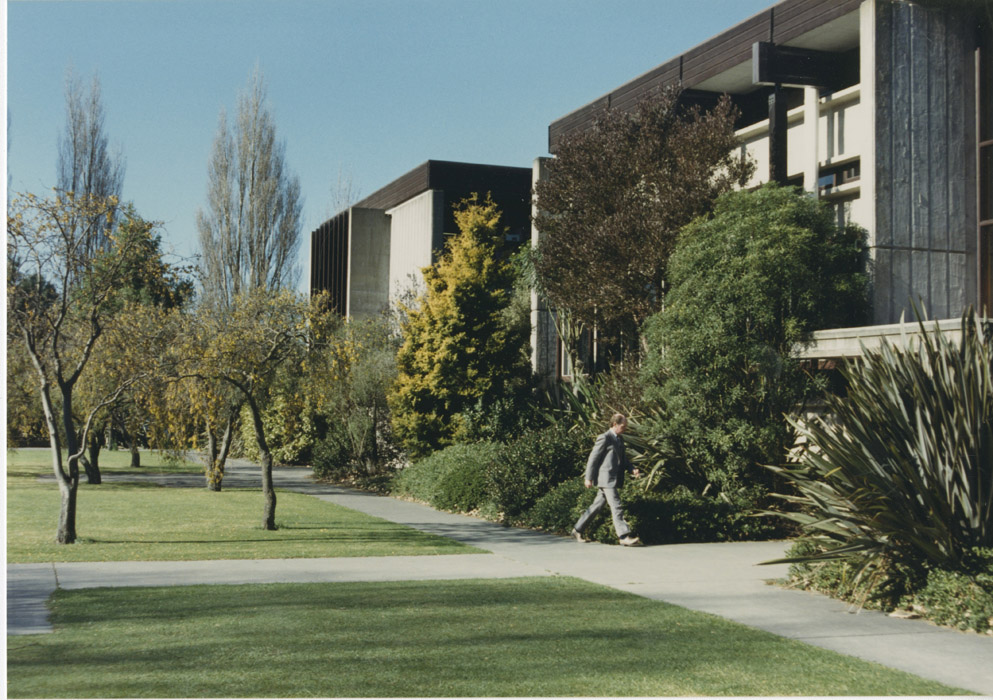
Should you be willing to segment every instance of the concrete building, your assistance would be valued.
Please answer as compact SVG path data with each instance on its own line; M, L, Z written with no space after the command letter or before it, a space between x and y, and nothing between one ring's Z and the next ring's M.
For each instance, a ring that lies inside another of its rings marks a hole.
M530 231L531 169L429 160L328 220L311 234L310 292L328 291L336 311L348 317L367 317L380 313L394 300L417 287L422 280L421 269L433 263L444 246L445 236L457 232L453 212L454 205L475 192L483 197L489 192L503 213L502 222L508 229L508 238L513 244L528 240Z
M628 110L652 91L667 85L681 85L686 100L705 105L728 93L741 112L737 135L758 166L752 186L771 180L797 184L834 207L839 221L855 221L868 231L873 271L873 327L818 332L817 344L806 353L814 359L858 355L860 343L898 334L901 318L913 319L911 300L921 297L932 319L957 319L968 305L993 309L993 33L985 5L978 2L971 8L951 3L896 0L785 0L632 80L549 125L549 150L553 155L562 136L589 127L598 112L606 108ZM536 303L533 311L535 367L549 379L563 369L547 311ZM542 177L540 160L534 166L534 177Z

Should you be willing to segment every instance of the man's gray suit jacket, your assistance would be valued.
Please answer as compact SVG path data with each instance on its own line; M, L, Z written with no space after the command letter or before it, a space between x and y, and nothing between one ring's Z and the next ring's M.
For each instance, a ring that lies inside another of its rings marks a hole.
M625 471L630 465L625 455L625 446L622 438L611 429L598 436L587 463L585 473L585 479L594 482L597 487L604 488L615 488L619 489L623 486Z

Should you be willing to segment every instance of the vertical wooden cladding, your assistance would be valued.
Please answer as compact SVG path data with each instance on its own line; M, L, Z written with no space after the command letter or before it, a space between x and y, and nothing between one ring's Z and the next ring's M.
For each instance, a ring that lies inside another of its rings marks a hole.
M342 212L324 223L311 234L311 295L324 291L329 293L332 307L335 312L344 315L346 310L347 296L347 266L348 256L349 212Z
M567 135L590 128L599 112L606 108L629 110L653 91L665 86L681 84L684 88L691 89L703 82L751 59L751 47L754 42L771 40L777 43L787 43L827 23L858 10L861 0L785 0L746 20L690 50L632 80L606 95L555 121L549 127L549 152L554 153L560 140Z
M980 27L980 38L976 64L977 70L977 114L978 208L978 243L979 257L977 267L979 278L979 308L989 317L993 317L993 26L986 24Z
M976 16L967 11L902 3L878 3L875 54L876 76L876 236L876 323L895 323L903 313L909 314L911 301L922 297L932 318L953 318L977 298L977 244L975 78Z

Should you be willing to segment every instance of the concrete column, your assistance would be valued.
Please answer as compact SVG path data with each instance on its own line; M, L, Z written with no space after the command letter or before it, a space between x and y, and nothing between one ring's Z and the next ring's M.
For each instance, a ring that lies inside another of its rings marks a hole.
M874 261L876 250L876 80L875 46L876 42L876 0L864 0L860 7L860 100L863 118L866 123L865 127L859 130L863 142L855 149L860 155L860 207L864 213L857 222L867 230L870 256Z
M531 352L532 370L541 384L550 384L556 380L557 364L556 360L557 336L554 324L554 318L545 299L532 290L531 295ZM533 164L532 182L534 187L538 182L547 178L547 163L550 158L536 158ZM531 229L531 246L537 247L541 235L533 223ZM532 199L532 216L537 214L536 199Z
M820 100L819 89L815 87L805 87L804 92L804 134L803 139L807 146L805 150L804 173L804 189L813 194L815 198L819 196L818 180L819 176L819 114Z

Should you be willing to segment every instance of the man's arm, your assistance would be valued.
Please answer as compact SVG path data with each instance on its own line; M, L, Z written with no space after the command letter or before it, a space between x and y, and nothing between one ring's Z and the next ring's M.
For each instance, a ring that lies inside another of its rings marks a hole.
M585 472L585 484L588 489L595 480L597 475L597 471L603 460L607 448L606 443L606 435L605 433L598 436L588 459Z

